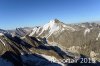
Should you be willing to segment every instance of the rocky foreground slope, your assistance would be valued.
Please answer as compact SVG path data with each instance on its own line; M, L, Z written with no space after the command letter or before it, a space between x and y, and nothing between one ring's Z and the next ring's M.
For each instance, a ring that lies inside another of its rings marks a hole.
M62 22L56 19L51 21L50 22L42 27L37 27L27 28L29 27L23 28L18 28L15 30L4 30L0 29L0 66L100 66L99 59L100 61L100 48L99 50L100 44L100 25L95 23L91 23L73 24L65 24Z

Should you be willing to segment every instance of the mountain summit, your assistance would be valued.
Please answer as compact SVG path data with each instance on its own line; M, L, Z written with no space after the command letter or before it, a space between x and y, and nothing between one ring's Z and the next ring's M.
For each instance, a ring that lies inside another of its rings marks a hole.
M90 23L72 24L66 24L62 22L57 19L53 19L55 20L52 20L48 23L43 26L29 27L22 28L18 28L14 30L4 30L0 29L0 66L100 66L99 62L100 58L100 25L96 23ZM78 62L79 63L73 62L75 61L71 62L73 64L70 64L70 61L66 62L63 62L67 60L65 59L77 60ZM82 59L82 58L88 60L82 63L84 64L80 64ZM75 63L77 64L74 64Z
M57 19L53 19L55 20L48 21L50 22L44 25L44 26L36 28L34 28L32 34L31 32L30 36L35 35L40 36L44 36L46 34L45 38L46 36L47 38L53 34L54 33L58 33L64 31L64 30L75 31L75 29L69 25L67 25L59 20Z

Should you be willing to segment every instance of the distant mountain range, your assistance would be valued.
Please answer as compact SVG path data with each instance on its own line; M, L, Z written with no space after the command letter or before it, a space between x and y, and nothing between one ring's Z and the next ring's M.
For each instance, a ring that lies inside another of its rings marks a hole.
M66 24L62 22L57 19L53 19L55 20L52 20L48 23L43 26L29 27L21 28L17 28L14 30L6 30L0 29L0 66L100 66L100 30L100 24L98 23L93 22L91 23L88 22L76 24ZM69 63L68 59L73 60L75 60L70 62ZM77 60L77 63L74 61ZM68 62L66 62L67 60Z

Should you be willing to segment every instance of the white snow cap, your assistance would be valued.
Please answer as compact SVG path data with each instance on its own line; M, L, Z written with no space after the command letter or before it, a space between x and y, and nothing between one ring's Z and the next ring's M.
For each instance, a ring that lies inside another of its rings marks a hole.
M44 25L42 30L40 34L39 33L39 37L44 31L49 30L49 32L47 36L46 35L47 38L53 34L54 32L61 31L61 32L65 30L65 29L68 30L74 31L76 30L72 27L65 24L61 22L57 19L53 19L55 20L52 20L48 23Z
M48 23L43 26L44 30L51 29L55 29L57 26L57 21L59 24L60 21L56 19L52 20Z
M44 25L42 30L40 34L38 35L41 35L45 30L49 30L50 35L55 31L59 30L60 27L57 25L61 22L59 20L55 19L53 20L52 20L48 23Z
M70 25L67 25L58 20L58 19L51 20L49 21L50 22L44 25L43 27L40 27L40 28L34 28L33 31L29 36L32 36L33 34L38 34L38 36L42 35L44 33L47 31L48 32L48 35L46 35L46 38L47 38L52 35L52 34L56 32L57 33L57 32L61 32L65 30L75 31L76 29L73 28L73 27L70 26ZM40 29L42 29L40 30ZM41 31L41 32L40 31ZM39 34L38 34L39 33Z

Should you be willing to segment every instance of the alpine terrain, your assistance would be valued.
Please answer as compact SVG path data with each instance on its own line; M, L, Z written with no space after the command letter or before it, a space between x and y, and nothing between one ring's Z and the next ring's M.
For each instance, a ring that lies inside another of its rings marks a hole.
M22 28L18 28L11 30L6 30L0 29L0 66L100 66L100 24L95 22L93 22L89 23L89 22L73 24L66 24L62 22L57 19L53 19L55 20L52 20L43 26L26 27Z

